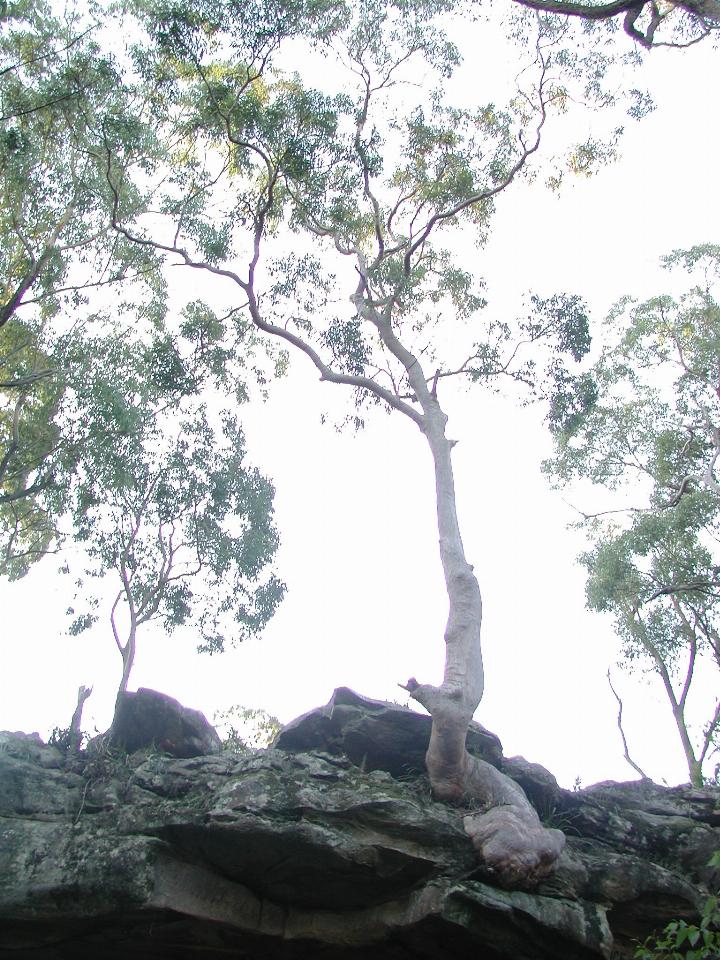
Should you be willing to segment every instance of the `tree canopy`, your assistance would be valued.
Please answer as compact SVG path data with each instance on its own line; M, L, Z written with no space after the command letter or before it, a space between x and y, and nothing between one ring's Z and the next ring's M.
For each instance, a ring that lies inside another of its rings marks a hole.
M59 433L57 413L67 383L54 355L56 339L87 313L88 294L122 285L126 304L132 299L134 317L141 319L151 314L165 283L149 250L123 243L110 229L111 198L102 156L94 149L103 126L111 126L120 140L134 139L136 130L131 129L132 95L110 50L99 41L100 26L97 11L76 6L59 15L46 3L23 0L4 5L0 21L0 96L2 131L0 139L0 266L3 287L0 296L0 506L2 521L0 569L19 577L56 542L58 517L52 514L45 493L69 481L55 454L69 441ZM135 184L127 203L141 202Z
M668 255L663 266L686 270L696 282L679 297L664 295L639 303L628 300L619 303L606 322L607 345L584 382L591 385L571 420L558 434L558 456L548 467L564 483L584 478L613 492L614 505L601 514L587 517L584 526L593 546L582 558L589 574L587 593L589 607L612 615L629 664L646 664L659 676L674 716L692 782L701 785L703 764L716 743L720 720L720 703L711 707L704 728L693 736L686 710L696 675L720 669L718 534L720 530L720 487L716 473L720 450L718 395L718 357L720 353L720 308L716 297L720 275L720 247L705 245Z
M70 344L66 361L71 369L75 360L82 377L73 384L73 407L62 412L70 421L82 421L83 439L72 446L73 481L67 491L58 491L54 514L70 517L73 533L86 559L76 590L85 612L70 608L72 634L87 628L97 616L98 601L92 594L88 577L103 578L111 572L119 582L109 618L114 638L124 664L120 688L125 691L134 660L138 628L157 618L168 632L182 625L193 625L201 649L214 652L223 650L227 634L236 642L262 629L282 598L284 587L268 570L279 541L272 522L273 487L258 471L246 466L243 434L237 416L227 410L208 411L207 403L197 399L192 369L167 340L157 340L148 346L106 336Z

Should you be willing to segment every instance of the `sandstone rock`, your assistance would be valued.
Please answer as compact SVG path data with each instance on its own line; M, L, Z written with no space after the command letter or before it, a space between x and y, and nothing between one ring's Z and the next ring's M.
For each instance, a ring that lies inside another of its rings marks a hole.
M220 751L220 737L200 711L184 707L176 700L159 692L141 687L137 692L126 692L119 695L112 727L104 737L106 744L121 748L131 753L148 746L174 757L185 758L214 754Z
M75 774L62 772L62 754L53 747L44 745L37 734L29 735L5 732L0 732L0 817L15 816L44 819L69 815L77 809L83 784L82 778Z
M363 697L348 688L338 688L325 706L309 712L284 727L274 741L274 747L291 752L318 750L330 753L344 753L351 761L365 770L383 770L397 777L414 776L425 771L425 756L430 736L431 718L399 705ZM502 746L498 737L474 721L468 732L467 749L497 767L502 760Z
M608 842L630 854L645 858L649 853L653 859L681 873L690 873L708 884L720 883L720 877L715 877L707 865L712 854L718 850L718 829L720 825L720 794L717 789L699 790L688 785L670 788L661 787L647 780L622 783L608 782L595 785L575 794L564 790L558 806L558 815L566 819L574 831L602 842Z
M20 732L0 731L0 753L15 757L32 761L36 765L50 769L54 768L58 769L63 766L63 756L60 750L53 746L44 744L38 733L27 734Z
M693 919L707 893L718 882L703 862L704 851L720 847L720 791L609 783L577 792L562 791L547 772L523 760L503 761L542 806L552 800L551 816L569 837L558 872L532 893L497 889L483 872L462 827L465 811L432 800L423 776L397 778L381 768L363 769L357 762L355 730L363 730L363 752L398 770L389 745L394 714L370 702L363 725L356 697L348 745L339 729L330 751L272 749L240 758L226 754L181 759L143 752L134 756L81 754L82 773L64 772L42 761L48 757L35 740L23 754L21 738L0 755L0 960L171 960L226 960L478 960L630 960L634 942L674 917ZM371 733L379 729L379 743L373 748Z
M564 796L566 792L560 788L555 777L547 770L539 764L530 762L519 756L508 758L502 758L501 771L516 781L523 789L527 796L542 818L551 818L556 810L564 807L566 803Z

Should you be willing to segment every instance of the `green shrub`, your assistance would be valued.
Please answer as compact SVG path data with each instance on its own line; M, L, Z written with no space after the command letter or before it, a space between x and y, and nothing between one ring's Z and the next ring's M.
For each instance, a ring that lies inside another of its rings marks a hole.
M635 949L635 960L718 960L720 956L720 900L717 894L709 897L704 904L699 924L689 924L682 920L671 921L659 935L653 935ZM711 858L710 866L720 869L720 851Z

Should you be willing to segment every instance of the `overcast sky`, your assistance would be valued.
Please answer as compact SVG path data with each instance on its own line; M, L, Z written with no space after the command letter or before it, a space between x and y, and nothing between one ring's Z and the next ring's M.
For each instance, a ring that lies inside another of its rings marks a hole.
M338 388L318 382L316 373L299 357L285 380L273 385L270 401L243 413L250 458L275 482L277 523L283 539L276 566L288 586L288 596L264 635L220 657L199 656L189 634L165 637L160 629L142 629L131 685L157 688L208 714L235 704L264 708L285 721L326 701L336 686L347 685L368 696L406 701L397 685L412 676L425 683L441 679L446 601L437 551L432 468L429 454L415 427L403 418L378 415L360 435L341 434L320 422L322 413L337 413L348 400ZM574 514L539 472L550 445L539 410L523 410L479 392L448 393L443 397L450 414L448 432L454 439L459 512L468 559L475 564L484 598L485 697L475 717L501 737L508 755L519 753L548 767L564 785L635 776L622 758L615 703L604 679L609 665L625 700L626 731L634 757L656 778L678 783L688 778L670 716L655 685L616 669L617 646L610 622L584 609L584 575L574 562L583 541L565 527ZM686 52L654 50L645 79L658 105L653 115L629 127L623 141L623 159L590 180L575 180L556 197L537 184L520 186L501 198L489 247L476 255L488 283L492 311L511 310L523 292L579 292L589 301L596 322L623 293L644 297L666 291L670 284L657 259L674 248L718 240L717 158L720 146L717 113L707 92L718 88L714 54L701 46ZM88 730L107 728L122 667L106 619L79 639L65 636L66 583L55 575L57 562L49 558L19 584L0 583L4 656L0 684L0 728L42 732L69 723L79 683L95 685L84 716Z

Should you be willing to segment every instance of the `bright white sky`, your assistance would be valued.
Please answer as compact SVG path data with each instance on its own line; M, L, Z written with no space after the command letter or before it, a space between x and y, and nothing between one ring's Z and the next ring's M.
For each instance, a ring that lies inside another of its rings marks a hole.
M289 377L273 386L271 400L244 413L250 458L275 482L277 523L283 539L276 566L290 588L285 602L263 636L217 657L198 656L192 636L144 628L130 685L157 688L208 714L235 704L266 709L284 721L325 702L335 687L345 684L370 697L406 700L397 684L413 676L427 683L441 679L446 601L437 553L431 460L417 430L403 418L379 415L361 435L340 434L319 422L322 413L342 410L342 390L320 382L303 358L295 360ZM518 753L549 768L564 785L635 776L623 759L614 702L604 674L617 660L617 645L610 622L584 610L584 575L574 562L583 542L565 527L574 514L541 476L540 463L551 447L538 410L521 411L478 392L444 396L450 415L449 434L460 441L454 453L460 515L467 554L478 574L485 603L484 635L486 693L476 718L502 738L507 756ZM655 50L645 80L659 107L651 117L630 126L623 142L624 159L588 181L575 181L558 197L527 184L501 198L491 242L479 256L494 311L511 310L523 293L578 292L590 302L596 322L620 295L650 296L668 289L669 278L657 268L658 258L673 249L717 239L720 199L717 188L718 118L707 92L717 88L717 55L702 46L685 52ZM69 722L80 683L95 685L85 710L85 727L104 731L109 724L121 666L106 619L80 638L66 637L67 580L56 577L52 558L19 584L0 583L4 659L0 681L0 729L47 732ZM670 715L655 685L613 669L614 680L625 699L625 728L634 758L655 778L677 783L688 779Z

